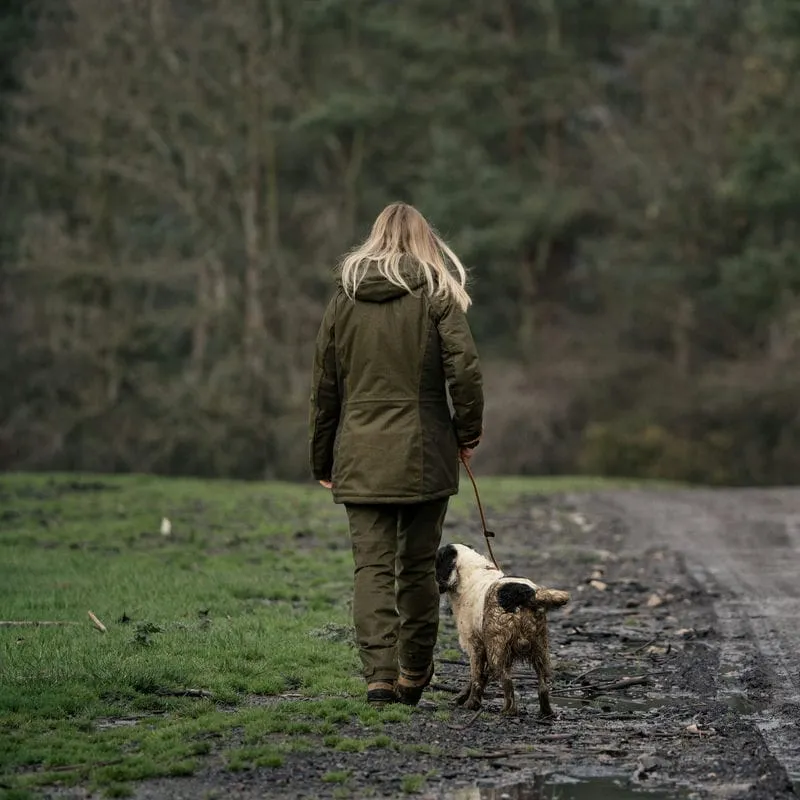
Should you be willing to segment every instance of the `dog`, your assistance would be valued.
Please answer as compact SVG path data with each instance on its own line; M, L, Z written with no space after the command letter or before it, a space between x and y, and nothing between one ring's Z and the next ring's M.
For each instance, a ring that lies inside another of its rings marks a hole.
M539 707L542 717L553 717L550 701L551 666L550 662L546 611L564 605L571 599L568 592L540 587L528 579L508 576L473 548L462 544L448 544L438 548L435 565L436 579L440 595L447 594L456 624L460 645L470 659L470 682L455 699L456 704L472 710L480 709L488 680L493 677L500 682L504 697L503 714L514 716L519 712L510 671L517 661L528 662L537 674Z

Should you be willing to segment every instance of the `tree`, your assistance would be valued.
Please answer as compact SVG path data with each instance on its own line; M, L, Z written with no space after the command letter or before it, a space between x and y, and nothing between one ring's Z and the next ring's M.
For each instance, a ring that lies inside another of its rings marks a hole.
M472 273L472 323L487 369L488 431L481 462L486 470L559 472L591 462L603 469L642 469L651 475L762 482L798 473L797 385L789 368L799 351L797 228L792 212L798 188L797 14L790 0L632 0L501 2L438 0L390 2L262 0L180 2L176 0L66 0L46 6L30 51L15 55L13 102L6 101L0 244L0 465L127 470L246 476L305 477L308 377L313 340L338 256L364 234L384 203L400 198L418 205L461 255Z
M330 218L331 196L318 192L315 170L334 172L350 164L309 164L305 154L321 144L305 129L297 141L296 121L313 101L314 74L303 74L302 10L294 4L205 2L191 11L168 0L116 3L113 10L95 0L70 0L68 23L41 25L41 51L30 58L24 77L25 95L17 102L13 159L42 176L30 192L17 281L26 287L27 314L20 312L19 340L33 363L42 363L35 403L19 404L3 426L12 440L43 426L39 446L30 450L29 463L54 462L79 467L92 463L115 469L179 469L250 474L269 463L283 415L306 401L306 347L319 309L310 292L332 251L319 252L318 224L304 225L317 215ZM294 178L294 192L285 193L286 175ZM339 142L319 148L340 154Z

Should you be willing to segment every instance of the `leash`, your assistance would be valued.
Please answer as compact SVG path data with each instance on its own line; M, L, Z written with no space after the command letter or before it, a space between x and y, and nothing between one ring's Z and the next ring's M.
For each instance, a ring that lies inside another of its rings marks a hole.
M495 533L488 529L485 516L476 482L473 474L467 459L461 456L461 461L469 477L473 487L476 500L481 520L484 535L491 560L496 568L501 570L494 556L491 545L490 539L495 537Z

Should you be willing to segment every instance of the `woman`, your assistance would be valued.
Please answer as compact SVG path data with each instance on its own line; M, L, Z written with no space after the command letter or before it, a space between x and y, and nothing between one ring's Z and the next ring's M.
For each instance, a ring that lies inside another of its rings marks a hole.
M310 460L313 477L332 492L334 501L346 505L354 560L353 617L369 702L378 705L397 700L415 706L433 676L433 654L439 626L439 597L433 569L449 498L458 491L459 458L469 458L482 434L483 404L482 376L477 352L465 314L471 302L465 289L466 273L460 261L415 208L402 202L388 205L376 219L368 239L342 259L336 290L325 311L316 342L310 412Z

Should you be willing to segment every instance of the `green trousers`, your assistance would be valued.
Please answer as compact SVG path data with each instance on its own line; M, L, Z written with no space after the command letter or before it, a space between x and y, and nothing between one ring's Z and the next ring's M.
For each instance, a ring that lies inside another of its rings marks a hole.
M346 504L350 528L354 566L353 618L364 678L368 681L394 681L400 667L413 671L423 670L432 662L439 626L439 596L435 578L435 556L441 541L443 525L449 498L419 504L377 505Z

